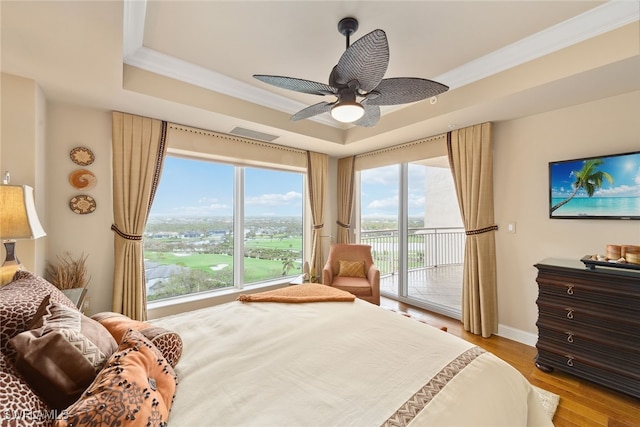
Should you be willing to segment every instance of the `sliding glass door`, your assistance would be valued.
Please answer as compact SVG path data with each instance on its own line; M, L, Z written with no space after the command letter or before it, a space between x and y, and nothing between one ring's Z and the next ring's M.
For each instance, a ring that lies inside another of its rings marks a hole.
M463 260L465 235L457 203L453 183L446 156L426 160L364 170L360 172L360 221L359 238L360 242L372 245L374 259L381 271L381 291L383 295L426 308L456 318L460 317Z

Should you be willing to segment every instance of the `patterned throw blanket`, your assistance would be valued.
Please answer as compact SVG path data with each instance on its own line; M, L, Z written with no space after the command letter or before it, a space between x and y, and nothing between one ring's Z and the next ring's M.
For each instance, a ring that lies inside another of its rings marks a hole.
M292 303L325 302L335 301L350 302L355 301L355 296L347 292L328 286L319 284L307 283L309 284L294 285L274 290L251 294L243 294L238 297L238 301L245 303L250 302L269 302Z

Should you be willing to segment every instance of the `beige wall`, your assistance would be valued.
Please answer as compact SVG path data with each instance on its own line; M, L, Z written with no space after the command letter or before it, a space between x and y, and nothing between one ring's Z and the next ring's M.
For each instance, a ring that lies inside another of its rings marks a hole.
M88 253L87 263L88 271L91 278L88 286L89 312L111 311L113 271L113 232L109 229L112 223L111 148L111 111L106 111L56 104L51 104L48 109L47 157L48 161L47 182L47 221L45 226L48 234L47 259L55 261L56 255L68 252L75 257ZM78 146L88 147L96 156L93 164L82 167L89 170L96 176L97 184L92 190L80 191L71 186L68 179L69 174L81 167L72 162L69 156L70 150ZM69 208L69 200L77 194L88 194L96 200L97 209L92 213L83 215L73 213Z
M535 303L537 292L535 263L546 257L580 258L588 253L603 252L607 243L640 243L640 224L636 221L592 220L550 220L547 211L548 161L639 150L640 146L640 91L516 120L495 123L494 129L496 221L500 228L496 235L500 334L529 343L535 342L537 311ZM55 259L56 254L68 251L76 256L87 252L91 281L89 287L90 313L110 310L113 262L111 187L111 112L50 103L46 107L46 117L41 117L44 103L33 101L42 97L34 81L3 75L1 166L13 170L14 181L34 185L39 196L45 195L46 209L40 204L38 209L46 231L46 259ZM88 167L97 177L98 185L87 193L96 199L98 207L94 214L77 216L68 209L68 200L78 192L68 184L68 174L78 167L69 160L69 150L78 145L89 147L96 155L96 162ZM325 230L335 238L336 161L331 158L327 210L325 216ZM515 235L506 231L509 222L517 223ZM38 159L46 154L46 168L39 168ZM39 125L44 129L44 138L35 130ZM45 151L35 149L41 143L45 145ZM28 252L20 245L17 253ZM24 156L23 145L29 154Z
M1 105L0 170L3 176L5 171L10 172L11 179L10 183L14 185L28 185L34 188L34 195L39 218L44 227L46 221L47 213L45 207L45 198L46 192L45 183L46 165L44 159L44 150L46 127L46 100L39 86L32 80L12 75L2 74L0 84L1 90ZM16 254L23 265L29 270L42 273L45 267L46 245L48 236L37 240L19 240L16 244ZM6 257L3 245L1 251L2 261Z
M640 225L638 221L548 219L548 162L552 161L619 153L640 150L640 91L516 120L495 123L494 136L495 218L500 228L496 235L500 335L508 335L521 331L536 335L537 308L535 304L537 291L535 263L547 257L579 259L587 254L604 253L606 244L640 244ZM507 233L507 223L516 222L516 234Z

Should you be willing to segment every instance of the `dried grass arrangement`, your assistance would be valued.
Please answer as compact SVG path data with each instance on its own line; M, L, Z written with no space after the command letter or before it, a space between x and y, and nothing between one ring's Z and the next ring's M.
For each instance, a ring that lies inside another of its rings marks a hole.
M86 287L91 278L88 275L86 264L86 260L88 256L83 253L80 257L74 259L70 253L66 252L62 255L57 255L58 262L55 265L48 261L46 269L46 279L55 286L62 290L76 288L82 288Z

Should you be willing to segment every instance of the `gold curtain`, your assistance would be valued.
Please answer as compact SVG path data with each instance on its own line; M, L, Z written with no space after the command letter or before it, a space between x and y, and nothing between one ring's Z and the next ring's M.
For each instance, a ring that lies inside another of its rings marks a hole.
M322 234L324 226L324 208L325 202L328 171L328 156L324 154L312 152L307 152L307 172L308 190L312 216L313 226L312 253L310 265L316 277L320 277L323 267L323 257Z
M463 282L463 296L462 313L464 328L469 332L487 337L497 332L498 325L496 272L495 235L493 190L492 151L492 128L490 122L447 133L448 155L467 238L465 248Z
M114 273L112 310L126 315L136 320L146 320L146 289L142 237L161 171L166 151L166 122L113 111L112 122L113 180L113 212L114 222L111 228L115 231L114 242Z
M354 184L355 164L355 156L344 158L338 160L338 169L337 173L338 177L337 202L338 200L337 215L337 223L338 227L337 236L337 243L350 243L351 237L351 232L350 223L353 211Z

